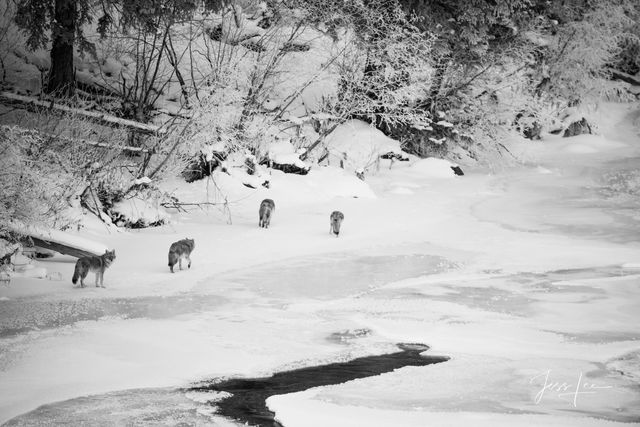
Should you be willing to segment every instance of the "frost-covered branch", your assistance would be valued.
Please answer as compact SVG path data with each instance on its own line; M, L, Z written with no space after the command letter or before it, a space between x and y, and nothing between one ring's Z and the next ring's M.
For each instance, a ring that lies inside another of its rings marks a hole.
M83 110L56 103L53 101L42 101L36 98L19 95L7 92L0 92L0 103L8 105L14 105L36 112L40 112L44 110L50 110L57 111L64 114L69 114L82 116L99 124L116 127L123 127L133 129L138 132L149 134L161 134L163 131L157 126L125 119L104 113Z

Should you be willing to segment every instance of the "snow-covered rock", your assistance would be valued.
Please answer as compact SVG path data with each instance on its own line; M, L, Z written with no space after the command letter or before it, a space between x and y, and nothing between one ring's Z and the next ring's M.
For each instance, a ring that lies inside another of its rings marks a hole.
M283 140L278 140L268 144L267 153L268 160L271 167L289 173L307 174L310 168L305 162L301 160L293 145L289 141Z
M342 162L345 167L354 171L361 170L366 170L376 163L379 157L391 153L400 158L408 158L407 154L402 151L399 142L386 136L380 131L374 127L360 120L350 120L336 128L326 139L326 145L330 155Z

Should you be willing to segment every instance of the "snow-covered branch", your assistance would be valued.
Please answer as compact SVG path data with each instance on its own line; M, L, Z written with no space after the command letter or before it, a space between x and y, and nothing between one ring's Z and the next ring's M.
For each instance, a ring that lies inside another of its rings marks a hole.
M78 115L86 118L98 124L114 127L125 127L144 134L150 134L155 135L164 133L165 130L155 125L142 123L113 116L108 114L91 111L82 110L53 102L55 101L43 101L36 98L15 94L8 92L0 92L0 103L17 106L31 111L38 112L45 110L51 110L60 112L66 114Z

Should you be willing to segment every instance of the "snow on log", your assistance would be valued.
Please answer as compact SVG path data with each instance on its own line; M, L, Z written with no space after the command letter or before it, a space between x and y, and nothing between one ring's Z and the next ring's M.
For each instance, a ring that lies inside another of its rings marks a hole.
M64 138L71 141L77 141L81 143L101 148L109 149L113 149L125 151L132 153L148 153L152 151L147 148L141 147L137 147L121 145L116 145L100 142L87 140Z
M38 112L44 109L51 109L62 112L80 115L99 124L114 127L126 127L145 134L161 134L166 131L155 125L147 124L120 118L110 115L93 111L86 111L54 103L50 101L43 101L36 98L14 94L9 92L0 92L0 103L11 105L15 105L28 110Z
M27 227L19 224L13 224L9 226L10 231L31 239L35 245L43 248L52 250L62 254L74 256L78 258L88 256L96 256L104 254L108 247L103 244L59 230L47 229L31 226Z

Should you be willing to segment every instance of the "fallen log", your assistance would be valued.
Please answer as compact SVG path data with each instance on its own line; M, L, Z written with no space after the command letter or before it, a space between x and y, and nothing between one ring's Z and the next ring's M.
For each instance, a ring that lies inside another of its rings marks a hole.
M112 150L118 150L133 153L145 153L143 154L153 153L153 150L145 147L139 147L123 145L119 145L96 141L83 139L66 137L67 136L56 135L38 130L24 128L20 128L20 133L25 134L32 134L53 139L57 139L72 143L84 144L87 145ZM8 128L5 126L0 126L0 131Z
M620 80L635 86L640 86L640 77L633 76L629 74L617 70L611 69L610 70L611 74L613 78Z
M82 237L58 230L40 228L31 226L27 227L22 225L13 223L8 226L9 231L18 235L23 243L31 243L42 248L52 250L61 254L73 256L78 258L88 256L98 256L103 254L109 248L101 243L86 239Z
M45 240L35 237L31 236L27 236L24 243L33 242L34 245L42 248L51 250L57 252L61 254L68 255L78 258L90 256L94 256L101 255L78 248L60 243L52 241Z
M113 116L108 114L91 111L82 110L55 103L51 101L43 101L33 97L19 95L8 92L0 92L0 103L7 105L11 105L34 112L40 112L44 109L52 110L64 113L76 114L84 117L98 124L113 127L125 127L137 132L144 134L157 135L165 133L165 129L163 129L158 126L134 121Z

